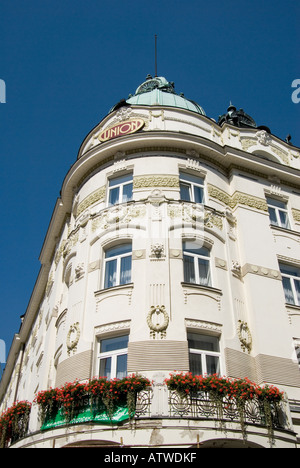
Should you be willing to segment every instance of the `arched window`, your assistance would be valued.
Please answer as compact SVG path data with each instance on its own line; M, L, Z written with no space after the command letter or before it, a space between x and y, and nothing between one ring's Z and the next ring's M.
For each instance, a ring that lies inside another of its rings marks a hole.
M200 246L197 242L185 241L183 244L183 255L184 277L184 282L198 284L204 286L211 286L210 256L210 252L208 248L204 246Z
M116 286L121 285L127 284L131 282L132 254L132 247L131 243L126 243L110 248L105 251L104 268L104 288L108 288Z

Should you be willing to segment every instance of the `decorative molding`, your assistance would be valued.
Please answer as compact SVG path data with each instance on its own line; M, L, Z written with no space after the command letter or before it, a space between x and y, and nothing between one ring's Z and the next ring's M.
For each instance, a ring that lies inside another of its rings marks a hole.
M80 333L79 322L77 322L72 325L71 325L68 333L66 343L69 357L72 351L75 352L77 349L78 341L79 343ZM75 333L75 335L72 339L72 334L73 336Z
M166 330L168 326L169 322L169 317L166 311L165 306L152 306L148 314L147 315L147 324L150 329L150 337L154 339L160 334L160 339L166 338ZM153 317L155 313L157 315L155 324L153 321Z
M224 260L220 258L216 257L215 258L215 266L222 269L227 270L227 262Z
M110 333L114 333L119 331L130 330L130 328L131 320L124 320L126 321L121 321L104 324L95 328L95 333L97 336L106 334Z
M146 257L146 249L140 249L136 250L133 250L132 253L132 260L136 260L145 259Z
M155 259L160 259L165 258L164 245L161 243L156 243L152 245L151 246L151 257Z
M96 301L96 312L99 312L99 305L102 301L112 297L123 296L127 297L128 299L128 305L131 305L132 296L133 288L133 283L129 283L131 284L127 284L113 287L106 289L101 290L94 293Z
M75 279L76 281L80 279L84 276L84 265L83 263L79 263L75 268Z
M232 261L231 271L234 277L235 277L241 280L242 276L241 266L238 261Z
M212 228L218 228L219 230L223 230L223 214L221 214L212 209L207 209L202 205L190 203L180 203L168 205L168 214L171 219L179 218L179 221L183 223L200 223L203 227Z
M231 196L222 190L208 183L207 189L210 197L216 199L221 202L233 209L238 205L241 205L256 209L264 212L268 212L268 208L266 200L258 197L241 192L237 191Z
M217 302L218 311L221 311L221 303L222 291L218 289L206 286L199 285L190 283L181 283L183 287L184 303L185 304L189 303L188 302L188 297L191 296L204 296L209 298Z
M106 188L106 186L102 186L84 199L79 203L76 212L76 217L77 217L85 210L95 203L98 202L105 200Z
M157 175L137 176L133 177L133 189L137 189L154 187L158 187L179 188L179 176L175 175L162 175Z
M248 325L246 321L239 320L238 322L238 326L237 330L239 339L240 341L243 352L248 351L249 355L252 349L252 336Z
M300 210L292 208L292 213L293 217L296 222L300 222Z
M191 319L186 318L185 320L186 328L189 329L204 330L216 332L216 333L221 334L222 330L222 324L211 322L199 320Z
M96 231L98 228L105 230L112 226L116 225L120 223L129 223L134 218L139 218L144 217L146 212L146 208L144 204L139 204L131 203L127 205L117 205L107 209L100 213L92 222L92 232Z
M262 276L273 279L280 280L281 280L281 275L280 271L273 269L267 268L265 267L247 263L242 267L241 272L243 277L250 273Z

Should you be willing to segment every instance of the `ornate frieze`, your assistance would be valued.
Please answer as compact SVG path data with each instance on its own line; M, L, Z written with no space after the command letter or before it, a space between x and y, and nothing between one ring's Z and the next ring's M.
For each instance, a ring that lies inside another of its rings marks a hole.
M233 210L237 205L241 205L246 206L257 209L257 210L267 212L268 208L266 200L258 197L241 192L237 191L231 196L219 188L209 184L207 187L210 198L214 198L228 206Z
M292 212L292 214L294 219L296 222L300 222L300 210L294 209L293 207Z
M133 179L133 188L136 189L156 187L179 188L179 177L175 175L146 175L144 176L135 176Z
M209 228L213 228L217 227L219 230L223 230L223 215L219 213L212 209L208 209L202 205L196 204L186 203L168 204L168 214L171 219L179 218L180 221L186 223L203 223L203 225Z
M145 216L146 210L145 205L139 204L127 204L123 205L117 205L107 209L100 213L100 215L92 221L92 230L93 232L100 228L105 230L114 225L121 223L129 223L132 219L137 218L141 218Z
M85 210L94 203L102 201L105 199L106 190L106 186L103 186L98 189L92 193L79 203L78 207L77 208L76 215L77 217Z

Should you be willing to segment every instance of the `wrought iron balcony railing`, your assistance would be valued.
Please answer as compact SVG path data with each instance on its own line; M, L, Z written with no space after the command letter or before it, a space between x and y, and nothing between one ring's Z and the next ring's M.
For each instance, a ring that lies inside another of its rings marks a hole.
M245 401L239 405L237 400L227 397L217 399L212 399L208 392L199 392L186 395L181 395L176 391L169 391L169 413L171 417L220 420L231 422L239 422L243 421L243 424L253 424L267 426L271 425L273 429L289 429L289 424L287 414L283 402L277 403L268 402L268 405L258 399L250 399Z

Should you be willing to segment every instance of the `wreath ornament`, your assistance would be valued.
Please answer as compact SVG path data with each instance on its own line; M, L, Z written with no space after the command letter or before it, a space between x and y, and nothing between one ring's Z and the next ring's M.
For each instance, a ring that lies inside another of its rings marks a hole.
M160 334L161 339L165 338L166 336L166 330L168 326L169 322L169 317L165 309L165 306L152 306L147 316L147 323L150 329L150 336L154 339L156 338L156 334ZM155 313L156 315L156 320L157 321L153 322L153 317ZM163 321L162 319L161 315L162 317L163 315Z
M238 335L241 345L242 348L244 352L247 350L249 355L252 349L252 336L249 328L247 322L240 320L239 319L238 330Z
M79 322L77 322L72 325L71 325L68 333L66 342L68 351L68 355L70 355L71 351L76 351L77 345L79 341L80 335L80 333ZM72 340L72 336L74 335L75 333L75 335Z

